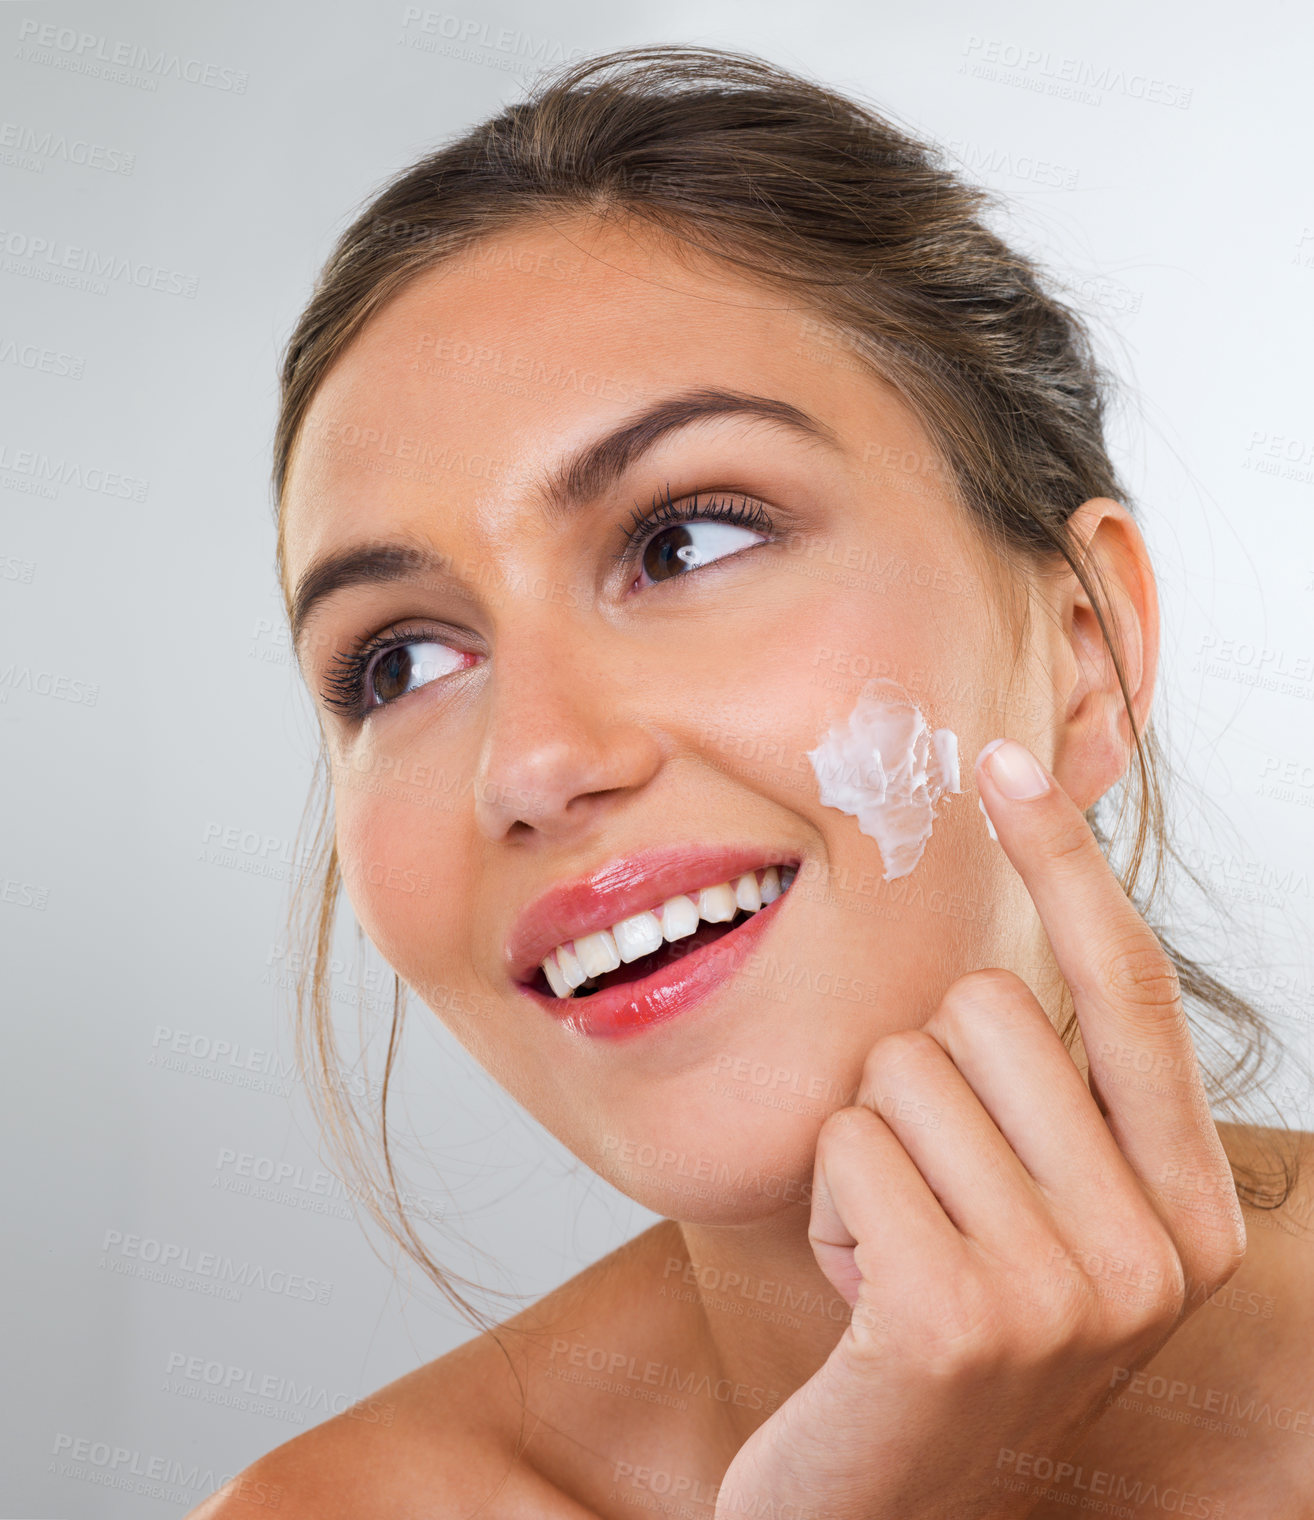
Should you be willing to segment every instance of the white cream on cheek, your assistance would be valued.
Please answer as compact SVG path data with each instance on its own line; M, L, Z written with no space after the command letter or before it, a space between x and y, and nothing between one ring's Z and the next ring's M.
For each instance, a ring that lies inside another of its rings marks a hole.
M907 875L917 865L932 832L936 808L945 792L960 793L957 735L948 727L931 731L920 709L901 685L884 677L865 682L847 721L834 721L819 746L807 752L818 781L822 803L857 818L860 831L875 840L881 849L886 881Z

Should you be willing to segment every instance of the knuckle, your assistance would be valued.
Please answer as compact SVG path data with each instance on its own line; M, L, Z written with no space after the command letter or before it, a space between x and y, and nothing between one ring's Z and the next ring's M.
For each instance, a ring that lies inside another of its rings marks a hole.
M1213 1185L1206 1192L1201 1184L1194 1195L1179 1196L1170 1201L1175 1229L1183 1244L1190 1276L1198 1282L1220 1286L1233 1276L1245 1259L1247 1251L1247 1233L1243 1211L1230 1173L1215 1175L1204 1173L1202 1177Z
M1147 1258L1146 1277L1160 1285L1158 1292L1149 1294L1145 1311L1152 1320L1175 1322L1185 1308L1188 1283L1184 1263L1170 1240L1165 1237L1156 1249Z
M1172 1243L1165 1234L1148 1241L1127 1254L1131 1265L1128 1280L1129 1291L1107 1297L1114 1334L1123 1346L1130 1348L1160 1335L1177 1323L1185 1309L1188 1285L1184 1264Z
M1090 1284L1070 1283L1039 1306L1030 1323L1027 1344L1029 1355L1034 1364L1051 1365L1062 1363L1075 1351L1085 1349L1094 1339L1093 1326L1098 1323L1100 1316L1099 1301Z
M837 1151L845 1149L859 1140L864 1129L874 1116L872 1109L859 1105L849 1105L833 1111L826 1116L818 1132L816 1147L817 1159L823 1163Z
M962 974L947 988L941 999L941 1007L961 1015L971 1015L984 1012L992 1013L1002 1006L1009 1005L1020 997L1030 1000L1033 996L1027 983L1016 973L1003 967L984 967Z
M1106 1220L1107 1235L1059 1250L1063 1270L1048 1277L1047 1285L1067 1287L1072 1311L1080 1316L1076 1335L1098 1351L1115 1348L1128 1355L1171 1330L1184 1313L1188 1283L1187 1272L1174 1240L1153 1211L1138 1210L1132 1214L1119 1213Z
M1163 1291L1156 1293L1147 1290L1135 1296L1132 1302L1121 1305L1113 1317L1114 1330L1110 1338L1113 1348L1126 1356L1136 1356L1147 1348L1159 1344L1175 1327L1182 1315L1184 1307L1184 1296Z
M1181 1008L1181 991L1179 975L1172 961L1159 944L1137 937L1119 945L1101 961L1103 974L1108 991L1121 1002L1132 1006L1143 1014L1157 1010L1172 1020L1178 1016Z
M1230 1280L1244 1263L1249 1248L1243 1213L1236 1200L1232 1209L1219 1208L1207 1230L1191 1243L1191 1274L1212 1292Z
M1056 823L1046 842L1046 850L1051 861L1082 873L1089 869L1089 862L1092 852L1107 868L1107 862L1085 819L1071 820L1065 817Z
M864 1062L862 1090L882 1089L902 1072L924 1068L929 1061L943 1058L943 1050L931 1034L921 1027L890 1032L875 1042Z
M1021 976L1006 968L992 967L978 969L957 978L946 990L936 1011L923 1027L931 1032L971 1034L982 1030L996 1032L1002 1027L1015 1028L1048 1021L1031 988Z

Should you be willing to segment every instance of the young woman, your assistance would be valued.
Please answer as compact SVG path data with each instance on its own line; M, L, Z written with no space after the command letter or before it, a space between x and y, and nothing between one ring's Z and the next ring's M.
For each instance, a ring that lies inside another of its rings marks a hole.
M1142 866L1163 849L1150 713L1160 638L1154 572L1101 434L1103 382L1079 321L981 220L982 197L876 112L745 55L656 47L584 61L396 179L344 235L290 341L277 443L280 566L296 648L322 722L334 803L318 937L322 962L339 886L380 953L497 1080L585 1163L664 1220L529 1309L263 1457L195 1514L335 1517L742 1515L860 1520L1067 1514L1294 1517L1314 1507L1314 1317L1304 1137L1210 1118L1227 1093L1197 1059L1184 1005L1260 1039L1251 1009L1151 927ZM1131 860L1115 870L1112 841L1131 810Z

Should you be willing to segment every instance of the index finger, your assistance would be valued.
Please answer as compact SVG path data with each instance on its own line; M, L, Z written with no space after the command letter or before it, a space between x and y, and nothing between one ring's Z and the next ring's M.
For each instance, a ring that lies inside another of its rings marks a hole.
M1230 1168L1211 1114L1181 998L1177 969L1159 940L1126 895L1080 810L1044 766L1017 740L1007 738L983 747L975 766L978 788L999 842L1028 889L1072 997L1090 1069L1091 1087L1116 1141L1145 1187L1175 1214L1186 1197L1207 1201L1225 1217L1236 1213Z

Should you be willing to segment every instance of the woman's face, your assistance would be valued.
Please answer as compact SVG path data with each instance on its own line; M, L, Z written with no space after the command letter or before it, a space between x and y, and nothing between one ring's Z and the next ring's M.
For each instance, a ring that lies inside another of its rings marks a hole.
M1042 616L1012 680L1012 626L1000 611L988 558L943 483L925 433L891 388L871 378L818 318L719 264L676 257L650 234L580 220L561 229L526 224L421 277L373 318L317 391L296 451L285 499L288 583L301 587L326 559L362 549L374 556L314 601L299 632L299 653L330 742L340 865L359 922L388 961L507 1090L592 1168L656 1212L687 1220L744 1221L805 1200L821 1120L852 1099L866 1053L879 1035L925 1021L954 977L987 964L1039 975L1030 902L978 811L971 766L981 744L1006 731L1026 740L1085 807L1109 784L1063 772L1062 706L1071 673L1058 625ZM590 1032L524 990L517 976L528 908L551 889L582 882L551 934L610 888L674 854L681 877L605 923L725 879L708 854L728 848L746 863L799 862L799 875L752 940L752 954L672 1017L623 1034ZM807 752L851 709L865 680L883 674L903 684L934 727L958 734L964 792L945 798L920 863L887 883L879 848L851 816L823 805ZM656 500L711 509L701 525L650 524L621 561L626 529ZM365 690L352 692L351 654L368 640ZM747 527L724 519L727 507L751 513ZM651 413L648 425L597 444Z

